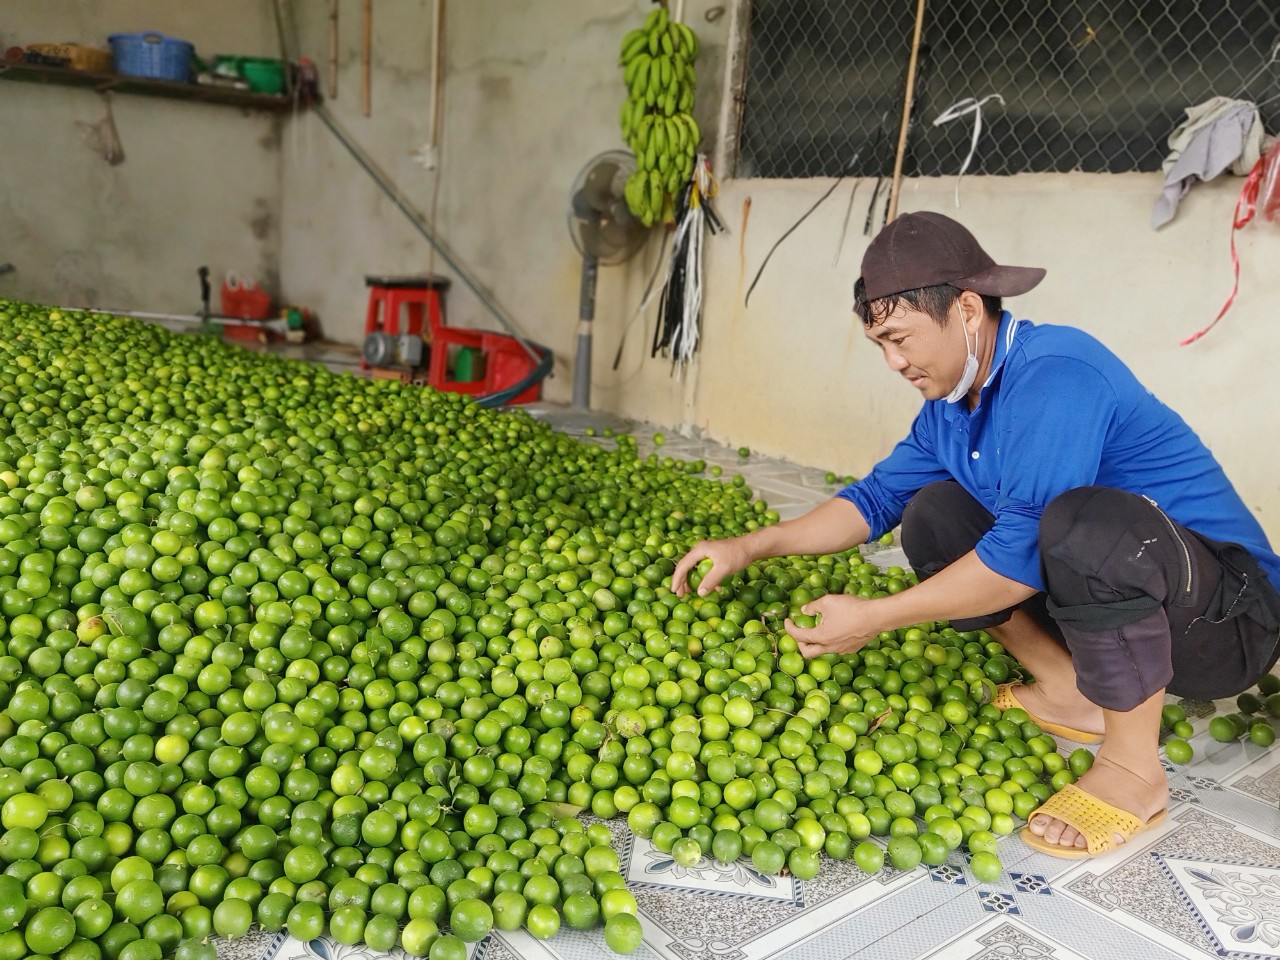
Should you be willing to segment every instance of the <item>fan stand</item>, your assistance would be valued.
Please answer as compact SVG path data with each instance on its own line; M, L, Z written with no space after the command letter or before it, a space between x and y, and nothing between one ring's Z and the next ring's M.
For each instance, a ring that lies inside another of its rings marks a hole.
M601 154L589 161L576 178L569 194L568 227L575 246L583 256L571 408L578 415L589 412L592 375L592 337L599 266L622 262L636 252L646 238L640 224L626 207L625 184L627 176L635 170L635 159L628 153L616 150Z
M589 408L592 353L592 324L594 317L595 300L598 272L598 258L584 253L580 291L579 320L572 397L573 410L585 410Z

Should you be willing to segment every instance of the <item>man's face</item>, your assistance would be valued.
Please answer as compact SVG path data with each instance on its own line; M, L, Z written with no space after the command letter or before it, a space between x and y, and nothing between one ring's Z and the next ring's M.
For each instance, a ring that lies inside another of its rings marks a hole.
M881 349L889 368L903 377L928 400L944 399L959 381L967 355L961 305L959 300L948 311L948 323L942 328L927 314L901 302L883 321L864 327L864 334Z

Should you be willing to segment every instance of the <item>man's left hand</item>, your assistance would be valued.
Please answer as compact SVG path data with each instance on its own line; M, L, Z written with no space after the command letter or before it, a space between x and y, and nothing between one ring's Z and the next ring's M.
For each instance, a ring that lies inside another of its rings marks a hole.
M873 618L874 607L872 601L850 595L832 594L818 598L800 608L803 613L818 617L817 625L809 629L798 627L789 617L785 623L786 631L796 640L801 653L806 659L829 653L852 653L880 634L882 628Z

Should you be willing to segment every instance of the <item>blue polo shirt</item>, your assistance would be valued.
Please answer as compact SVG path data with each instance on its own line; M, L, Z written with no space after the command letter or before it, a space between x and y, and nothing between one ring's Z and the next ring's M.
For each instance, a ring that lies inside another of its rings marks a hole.
M1143 387L1124 363L1093 337L1077 329L1015 320L1005 311L1000 320L996 352L976 410L965 402L925 401L907 437L863 479L836 494L854 503L870 525L873 539L896 527L911 496L931 482L953 478L995 517L994 525L975 547L980 558L991 570L1042 592L1037 526L1045 506L1059 494L1081 486L1105 485L1149 498L1178 523L1212 539L1240 544L1254 554L1273 585L1280 585L1280 558L1208 449L1181 417Z

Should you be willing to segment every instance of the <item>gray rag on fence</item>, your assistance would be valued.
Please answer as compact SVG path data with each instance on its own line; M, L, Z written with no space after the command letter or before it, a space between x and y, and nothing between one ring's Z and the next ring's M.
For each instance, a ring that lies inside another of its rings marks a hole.
M1207 181L1229 170L1236 175L1246 176L1262 155L1264 130L1257 106L1253 102L1223 97L1216 97L1186 109L1187 119L1173 131L1168 140L1170 151L1163 164L1165 179L1161 194L1156 200L1152 216L1152 228L1157 229L1173 218L1179 203L1196 180Z

